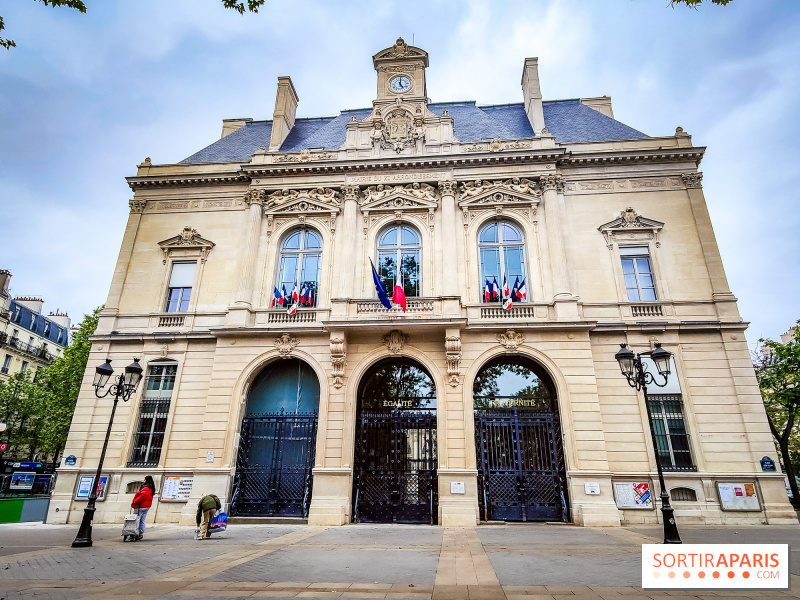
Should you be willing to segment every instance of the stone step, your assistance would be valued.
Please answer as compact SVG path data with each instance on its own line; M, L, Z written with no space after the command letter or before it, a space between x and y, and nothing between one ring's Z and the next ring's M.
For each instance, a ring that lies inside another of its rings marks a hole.
M237 516L228 518L228 523L232 525L248 525L263 524L304 525L308 523L308 519L300 517L261 516Z

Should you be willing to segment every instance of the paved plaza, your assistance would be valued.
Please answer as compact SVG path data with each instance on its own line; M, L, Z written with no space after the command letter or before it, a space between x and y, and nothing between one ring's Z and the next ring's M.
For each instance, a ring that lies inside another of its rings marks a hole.
M735 598L800 597L800 526L680 527L684 543L788 543L792 548L792 590L765 592L740 591L651 592L641 590L641 544L661 542L661 527L589 528L543 524L483 525L467 529L403 525L356 525L334 528L295 525L231 525L228 531L201 542L193 540L193 528L164 525L150 526L143 542L122 543L119 526L95 526L93 548L71 549L78 525L60 526L37 523L0 525L0 600L38 598L64 600L118 598L122 599L321 598L370 598L431 600L567 600L661 598Z

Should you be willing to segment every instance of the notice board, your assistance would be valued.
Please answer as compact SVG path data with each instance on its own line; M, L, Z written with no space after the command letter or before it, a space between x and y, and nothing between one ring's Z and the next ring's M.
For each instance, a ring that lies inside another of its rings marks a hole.
M720 503L722 510L737 511L760 511L761 507L756 488L755 482L718 482L716 484Z

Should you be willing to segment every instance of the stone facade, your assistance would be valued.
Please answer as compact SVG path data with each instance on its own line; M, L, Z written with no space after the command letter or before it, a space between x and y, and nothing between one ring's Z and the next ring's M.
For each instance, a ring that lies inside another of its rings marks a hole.
M683 522L744 524L796 522L780 474L761 471L760 458L776 456L734 296L729 290L703 194L699 165L704 153L680 127L674 135L561 141L555 117L541 97L536 59L526 59L522 81L526 136L470 139L459 107L441 110L428 103L425 82L428 53L399 41L374 56L378 91L372 108L344 120L340 146L291 150L298 95L288 77L279 80L274 121L261 126L249 119L229 119L223 123L223 142L250 128L267 127L263 144L251 148L247 158L155 165L147 158L128 181L135 193L109 295L98 328L64 456L76 455L77 465L61 467L48 522L78 522L84 505L74 499L77 478L96 469L112 402L96 399L91 386L94 367L108 357L121 366L138 356L145 367L167 360L176 370L158 466L129 467L143 391L117 409L104 468L110 478L106 499L98 504L97 521L118 522L129 507L128 485L152 473L160 486L165 477L193 476L189 502L160 502L155 520L192 524L197 500L206 491L230 501L240 438L240 426L251 387L263 369L291 356L307 363L319 379L319 414L309 524L340 525L352 522L355 439L359 383L375 362L394 355L414 359L432 376L437 395L438 524L473 525L480 519L472 384L484 364L503 356L525 356L546 371L554 386L561 426L569 519L591 527L658 521L658 511L618 508L612 483L646 481L657 495L656 467L644 398L626 383L613 356L622 342L641 353L659 342L675 356L674 384L679 387L694 469L666 473L667 487L692 489L696 498L675 499L676 514ZM490 222L510 222L523 236L527 299L508 308L485 302L478 233ZM419 295L408 298L407 310L385 308L376 298L370 266L382 233L391 225L407 225L419 234ZM322 242L316 302L291 314L271 306L280 268L281 242L298 229L313 231ZM631 302L622 260L629 248L647 249L655 299ZM722 510L718 482L750 483L757 492L759 508L751 511ZM194 263L190 297L180 311L164 310L174 264ZM572 103L606 125L616 127L609 98L592 98Z

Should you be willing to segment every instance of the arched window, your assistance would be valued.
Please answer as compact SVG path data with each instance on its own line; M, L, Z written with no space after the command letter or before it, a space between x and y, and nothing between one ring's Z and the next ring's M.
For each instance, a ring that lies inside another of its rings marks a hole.
M492 296L489 300L498 302L502 300L502 288L505 280L511 292L511 300L523 302L527 300L524 247L524 239L521 231L516 225L506 221L491 221L480 230L479 237L479 257L481 272L481 291L482 297L485 302L485 287L487 283L497 285L497 294Z
M391 296L397 277L397 266L400 265L400 277L405 295L415 297L421 295L420 280L421 249L420 236L416 230L406 225L397 225L384 230L379 237L378 246L378 262L379 276L384 289Z
M287 236L283 242L281 248L279 275L276 287L281 294L284 290L290 299L296 286L298 297L305 288L307 301L300 300L301 305L315 306L317 302L319 275L322 247L321 237L315 232L308 229L299 229Z

